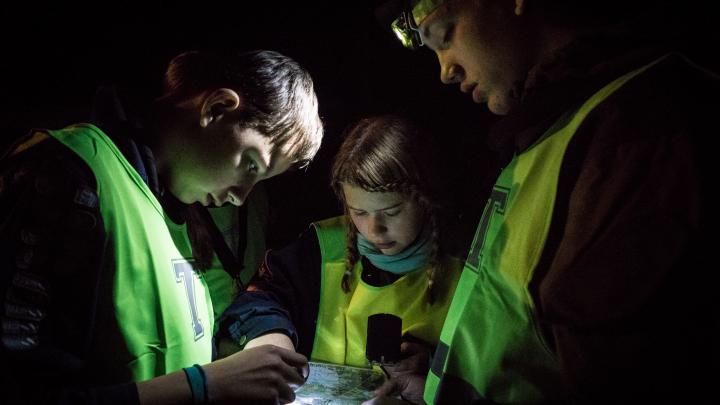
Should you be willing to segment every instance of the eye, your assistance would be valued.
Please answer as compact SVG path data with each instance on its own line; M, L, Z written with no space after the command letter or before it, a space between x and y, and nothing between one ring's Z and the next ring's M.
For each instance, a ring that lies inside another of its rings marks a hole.
M386 211L384 212L386 216L391 217L393 217L399 214L402 211L399 209L394 209L392 210Z
M445 30L442 37L442 43L445 48L449 45L453 38L455 25L453 24L449 24L445 26Z
M365 211L352 211L353 216L362 217L367 215L367 212Z

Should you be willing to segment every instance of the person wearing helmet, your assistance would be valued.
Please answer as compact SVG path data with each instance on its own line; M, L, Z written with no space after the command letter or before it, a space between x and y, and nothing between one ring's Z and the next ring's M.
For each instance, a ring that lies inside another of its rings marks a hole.
M709 264L711 211L707 208L708 188L701 176L710 169L706 134L720 110L716 94L720 88L719 77L676 51L672 35L662 38L653 23L660 14L647 5L606 2L475 0L406 0L391 27L407 48L426 47L437 55L442 83L455 85L473 101L502 117L488 133L489 146L502 158L499 173L480 220L424 386L425 403L606 403L709 402L710 374L699 372L704 362L717 362L717 322ZM412 386L407 375L403 381L382 388L379 394L390 395L394 389Z

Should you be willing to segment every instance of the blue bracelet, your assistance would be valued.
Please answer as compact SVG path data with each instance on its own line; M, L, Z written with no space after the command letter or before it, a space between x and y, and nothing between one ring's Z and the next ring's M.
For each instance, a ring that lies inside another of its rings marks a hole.
M193 404L208 404L207 379L203 369L200 365L196 364L190 367L183 368L192 394Z

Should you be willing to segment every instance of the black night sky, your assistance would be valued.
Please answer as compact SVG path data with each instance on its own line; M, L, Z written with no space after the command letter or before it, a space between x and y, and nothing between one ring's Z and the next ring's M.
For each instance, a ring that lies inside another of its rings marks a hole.
M0 5L0 53L2 148L34 127L57 128L86 119L96 86L112 83L130 83L151 93L158 91L164 67L172 56L184 50L234 47L241 50L265 48L277 50L295 59L309 70L315 81L322 116L326 126L326 136L322 150L307 172L289 174L270 180L271 202L276 208L270 244L281 244L293 238L311 222L339 212L339 208L327 185L329 165L338 145L342 129L352 121L367 115L400 111L416 118L446 142L437 152L448 155L449 183L458 185L458 197L472 202L471 206L482 207L480 191L471 192L461 189L478 188L473 184L462 184L463 179L482 184L487 175L490 157L483 138L488 126L494 119L484 106L475 105L454 86L441 85L435 56L427 50L412 52L404 50L389 30L378 22L374 12L379 0L360 0L353 2L288 2L266 1L249 7L247 1L215 1L193 2L186 5L146 2L141 5L124 2L96 2L89 6L27 2L18 6ZM712 59L719 46L716 14L703 5L711 3L695 0L667 21L658 22L687 43L687 52L717 70L719 64Z

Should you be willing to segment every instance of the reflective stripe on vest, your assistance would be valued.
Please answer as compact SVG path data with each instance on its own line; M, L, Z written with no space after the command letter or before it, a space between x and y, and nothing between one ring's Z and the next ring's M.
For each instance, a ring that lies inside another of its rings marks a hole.
M230 204L220 207L207 209L222 234L227 238L227 234L232 233L239 238L246 238L245 248L243 253L242 262L243 267L239 278L245 286L256 272L263 260L265 251L265 232L267 220L267 199L264 189L256 185L245 201L247 212L246 229L238 229L238 223L239 208ZM217 331L218 325L217 321L238 294L238 287L237 283L224 268L218 256L214 253L210 268L204 272L204 280L209 289L215 317L213 324L213 334ZM192 258L192 251L187 232L187 224L176 224L167 216L166 221L176 245L184 257ZM237 244L228 244L233 253L237 253Z
M518 155L504 168L496 182L479 223L462 276L454 296L426 384L424 398L427 403L462 403L477 399L487 399L499 403L537 403L562 394L558 364L551 349L547 346L536 322L534 304L528 286L542 254L552 218L560 169L567 146L586 116L599 104L629 80L659 61L624 75L599 90L571 115L562 118L532 147Z
M346 219L342 216L318 222L313 224L317 234L321 253L321 296L314 342L311 358L318 361L364 367L370 366L365 356L367 325L368 316L378 313L390 313L402 318L402 333L411 335L432 344L437 344L442 325L455 287L459 277L460 261L449 259L444 263L448 268L446 280L438 280L438 293L434 305L429 305L426 298L427 278L425 269L416 270L383 287L370 286L361 280L361 263L356 265L350 285L351 291L345 294L340 286L345 269L345 261L347 256L346 239Z
M97 127L87 124L80 124L49 133L80 156L89 166L95 175L100 206L109 245L106 250L113 260L105 260L106 272L112 275L113 285L113 317L126 347L107 347L108 357L104 362L112 370L117 370L117 376L130 376L135 381L140 381L181 369L196 363L210 362L213 314L209 296L204 280L197 275L186 258L178 251L168 230L160 204L135 170L106 135Z

